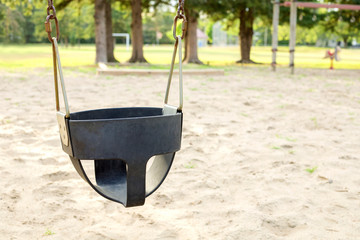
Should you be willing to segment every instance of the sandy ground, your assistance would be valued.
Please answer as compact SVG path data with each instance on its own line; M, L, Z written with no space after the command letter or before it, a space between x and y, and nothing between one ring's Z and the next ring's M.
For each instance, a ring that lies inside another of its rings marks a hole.
M240 67L227 72L223 77L185 76L185 89L184 122L182 149L177 155L169 175L161 187L146 200L145 206L125 209L122 205L106 200L93 191L76 173L67 155L61 150L56 121L52 76L50 69L39 69L28 71L0 71L1 108L0 117L0 183L0 239L230 239L360 239L360 71L298 69L295 76L291 76L288 69L281 69L275 74L267 68ZM133 76L113 77L101 76L67 69L65 73L71 111L110 107L149 106L162 107L166 77L137 77ZM177 96L174 90L171 97L176 100Z

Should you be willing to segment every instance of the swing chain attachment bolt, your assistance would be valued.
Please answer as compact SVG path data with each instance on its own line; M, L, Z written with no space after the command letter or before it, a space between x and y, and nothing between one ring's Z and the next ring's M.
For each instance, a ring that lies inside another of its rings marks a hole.
M56 38L58 42L59 40L60 32L59 27L58 20L56 16L56 11L52 0L48 0L47 15L45 23L45 29L48 35L48 38L50 42L53 42L51 34L52 31L50 19L51 21L52 19L55 21L56 33Z
M177 23L178 19L182 19L183 20L182 25L182 32L181 39L184 39L186 31L187 20L184 12L184 8L185 0L179 0L179 6L178 4L177 14L174 19L173 32L173 36L176 41L178 40L176 32L177 28Z

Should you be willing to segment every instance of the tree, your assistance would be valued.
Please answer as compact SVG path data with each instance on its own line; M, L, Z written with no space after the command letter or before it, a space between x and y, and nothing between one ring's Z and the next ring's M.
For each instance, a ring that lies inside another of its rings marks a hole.
M191 63L202 64L198 57L197 40L197 36L198 20L201 12L203 12L203 9L207 7L206 4L209 1L218 1L216 0L185 0L185 14L187 21L186 26L187 24L187 29L185 37L185 46L184 44L185 51L184 58L184 63ZM157 7L157 5L164 4L170 5L168 1L158 0L153 1L145 1L148 2L153 2L153 7ZM177 28L177 35L181 34L181 26L179 26ZM169 38L173 39L172 31L171 33L167 34ZM178 20L179 25L182 23L182 19Z
M105 5L106 30L106 46L107 62L119 62L115 59L114 52L114 43L112 34L113 32L112 13L111 0L106 0Z
M143 10L148 10L151 8L155 9L161 4L170 4L166 1L162 0L130 0L131 11L132 15L131 31L132 45L132 55L128 62L132 63L141 62L139 63L147 62L143 54L143 46L144 42L143 35L142 14Z
M237 62L242 63L253 63L253 62L250 58L250 53L252 44L253 34L253 26L255 18L255 13L254 15L255 10L254 7L249 7L251 8L246 7L246 4L240 4L239 13L240 22L239 33L241 53L241 59Z
M197 39L197 35L198 23L200 14L207 14L211 18L220 19L219 13L222 13L225 17L225 13L222 7L225 6L221 3L225 1L213 0L186 0L185 5L185 10L187 21L187 32L185 38L185 48L184 63L191 63L202 64L198 57Z
M21 43L25 42L25 38L24 33L22 27L23 26L25 22L25 18L24 17L18 9L12 9L8 7L1 4L0 5L0 18L1 22L0 29L0 38L3 42L8 43L13 42L17 43Z
M224 1L216 0L201 0L197 1L193 0L188 0L186 3L189 13L187 14L188 20L188 36L186 39L186 47L185 54L186 58L196 62L198 61L197 57L196 34L194 33L196 28L191 26L196 26L198 17L200 13L205 13L215 21L226 19L227 25L231 27L236 20L240 20L239 29L241 60L237 62L251 63L250 55L253 33L253 25L255 18L265 16L270 20L271 14L271 5L270 1L256 0L228 0ZM189 55L192 53L196 53L194 56Z
M95 12L94 16L95 20L96 57L96 63L101 62L118 62L114 56L114 43L112 35L112 17L111 0L95 0Z
M145 58L144 59L143 48L144 43L143 36L142 13L144 9L147 10L152 7L152 8L156 8L159 4L164 3L163 0L120 0L120 2L131 9L131 31L132 51L132 55L128 62L133 63L139 62L142 63L147 62Z
M112 35L112 19L111 0L95 0L94 5L95 13L94 11L95 27L95 34L96 52L96 56L95 63L102 62L118 62L114 56L114 43ZM56 4L56 8L61 10L68 6L74 0L63 0Z
M32 24L27 25L28 28L25 28L25 23L28 23L26 17L29 17L31 15L33 7L33 4L32 4L26 0L11 1L9 0L0 0L0 41L7 43L26 43L26 38L29 34L28 30L34 27Z
M107 45L106 36L107 38L106 29L106 16L105 18L106 10L105 8L106 4L106 0L95 0L95 12L94 16L95 20L95 31L96 53L96 58L95 62L97 63L102 62L107 62Z
M254 63L250 57L252 43L254 30L253 29L254 22L256 18L261 18L265 21L271 18L272 11L271 10L271 1L253 0L229 0L222 2L222 7L225 11L222 12L222 17L226 18L228 24L232 24L236 19L240 19L239 30L239 34L241 59L236 62L241 63Z
M132 19L131 28L132 50L132 55L131 57L128 61L131 63L142 62L147 62L143 54L143 47L142 16L142 0L131 0L130 4L131 4Z
M184 63L188 63L203 64L202 61L200 61L198 57L197 38L198 20L199 16L199 12L194 8L190 7L190 4L186 4L185 15L186 13L187 23L187 31L185 37L185 50Z
M47 3L37 0L18 0L14 1L6 0L0 0L0 21L4 24L0 24L0 41L3 42L33 43L42 42L48 42L48 38L44 28L44 24L46 13ZM55 6L60 27L61 33L60 42L69 43L73 45L80 41L80 39L94 42L94 21L88 21L94 16L94 9L89 4L93 5L90 0L76 1L57 0L53 2L60 4ZM11 30L11 38L4 39L3 36L4 31L9 32L9 29L14 29L15 31ZM54 24L52 21L53 29L54 31ZM62 9L67 6L66 10Z

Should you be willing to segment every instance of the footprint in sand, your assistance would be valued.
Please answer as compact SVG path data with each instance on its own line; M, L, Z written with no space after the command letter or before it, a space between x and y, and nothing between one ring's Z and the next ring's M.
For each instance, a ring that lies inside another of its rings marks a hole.
M298 225L298 224L296 221L296 220L288 218L289 217L279 217L275 219L264 219L262 223L262 226L268 229L274 234L278 236L287 236L293 232Z
M52 181L61 181L66 180L78 178L77 177L75 174L71 174L67 172L62 171L58 171L58 172L47 174L45 174L41 177L43 178Z
M171 240L176 239L178 238L178 234L177 234L176 230L168 229L166 230L165 230L158 235L156 239Z
M14 158L13 161L19 163L25 163L25 161L21 158Z
M9 193L5 193L1 195L1 201L7 205L8 205L7 208L10 212L13 212L15 207L15 205L20 199L21 198L19 193L14 189Z
M164 194L158 194L156 197L156 205L164 206L172 203L173 201L173 199L172 199L168 196Z
M56 158L40 158L39 161L41 164L46 165L56 165L58 164L58 160L57 162Z
M348 155L343 155L345 156L340 156L339 159L346 160L357 160L358 158Z

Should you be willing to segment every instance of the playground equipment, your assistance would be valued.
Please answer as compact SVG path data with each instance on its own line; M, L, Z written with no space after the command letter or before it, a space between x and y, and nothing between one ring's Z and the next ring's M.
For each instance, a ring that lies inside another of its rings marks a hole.
M335 48L334 52L329 51L331 50L326 51L324 59L325 58L329 58L330 60L330 68L331 70L335 68L334 67L333 64L334 60L338 61L340 60L339 55L339 54L341 50L340 46L341 44L341 42L338 42L337 46Z
M125 37L126 39L126 50L129 50L130 48L130 34L126 33L112 33L112 37L114 37L114 47L116 44L115 45L116 41L115 38L118 37Z
M272 67L275 72L276 68L276 55L278 43L278 28L279 20L280 6L290 7L290 33L289 50L290 54L289 65L291 69L291 73L294 74L294 70L295 66L294 62L295 58L296 34L297 10L298 7L307 8L324 8L343 9L356 11L360 11L360 5L342 4L331 4L308 2L298 2L295 0L291 0L291 2L287 1L282 4L281 5L280 0L275 0L273 8L273 27L272 50Z
M181 44L186 31L185 27L186 19L184 13L184 0L179 0L179 6L174 22L174 33L175 43L171 66L166 90L163 108L140 107L101 109L70 113L57 43L60 35L58 22L52 0L48 0L47 17L45 23L45 28L52 46L57 117L62 147L69 156L77 172L97 193L106 198L122 204L126 207L139 206L144 204L145 198L154 192L162 183L170 170L175 154L180 149L181 143L183 113L182 66ZM179 91L180 95L179 106L176 107L168 104L169 93L176 55L179 45ZM95 178L95 183L91 181L84 169L82 164L84 160L94 160ZM65 113L60 112L58 84L58 74L59 74L65 107ZM183 20L182 36L176 36L176 24L179 19ZM56 37L51 36L51 25L50 20L54 20L56 28ZM146 166L151 157L155 157L151 166Z

